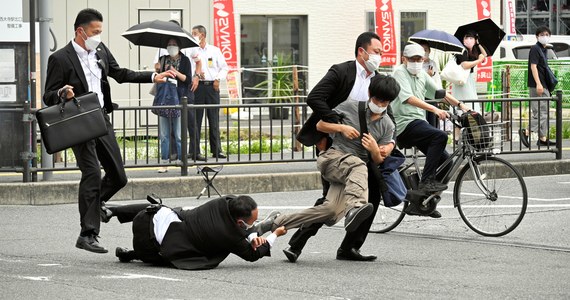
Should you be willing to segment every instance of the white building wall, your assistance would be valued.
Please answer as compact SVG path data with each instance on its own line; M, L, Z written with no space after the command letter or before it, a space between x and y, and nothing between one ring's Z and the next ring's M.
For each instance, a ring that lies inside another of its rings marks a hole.
M332 64L354 59L354 45L356 37L366 29L366 13L374 11L375 0L233 0L236 17L236 30L239 31L240 15L306 15L308 24L308 64L310 69L309 88L316 84ZM183 8L183 27L189 31L193 25L200 24L205 25L210 31L213 27L212 8L213 1L209 0L53 0L53 20L51 27L55 34L58 42L58 49L66 45L73 37L73 23L78 12L83 8L91 7L100 11L104 18L104 32L102 37L121 66L138 70L138 49L130 45L121 35L129 27L138 23L138 8ZM400 11L427 11L427 29L438 29L453 33L458 26L477 20L476 0L392 0L394 10L397 42L399 46L400 18ZM113 100L142 98L151 99L147 92L151 85L121 84L112 83ZM491 2L492 19L499 25L500 19L500 0L480 0ZM207 40L213 41L210 33ZM236 32L239 46L239 32Z

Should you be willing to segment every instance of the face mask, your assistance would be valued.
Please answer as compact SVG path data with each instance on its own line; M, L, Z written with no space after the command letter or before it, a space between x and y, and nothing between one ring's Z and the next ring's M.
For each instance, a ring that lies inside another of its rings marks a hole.
M408 60L407 65L407 69L411 74L416 75L423 69L423 62L409 62Z
M249 224L242 220L239 221L244 225L245 228L243 229L247 230L251 229L254 225L255 224Z
M381 55L375 54L369 54L369 53L365 51L368 54L369 58L366 62L365 60L365 65L366 69L370 72L374 72L379 66L381 62Z
M373 113L377 114L381 114L388 108L386 107L382 107L377 105L370 100L369 100L368 104L369 108Z
M97 46L101 43L101 36L100 34L89 37L88 38L86 34L83 30L83 32L87 38L86 39L82 37L84 39L87 50L91 51L96 50Z
M167 50L168 54L172 57L178 55L179 51L179 47L177 46L167 46Z
M473 48L473 47L475 44L475 39L471 38L468 38L464 40L464 43L465 47L469 48L469 49Z
M547 44L549 41L550 37L548 36L539 36L538 38L538 42L542 44L543 45Z
M200 42L200 36L198 35L196 35L192 37L197 41Z

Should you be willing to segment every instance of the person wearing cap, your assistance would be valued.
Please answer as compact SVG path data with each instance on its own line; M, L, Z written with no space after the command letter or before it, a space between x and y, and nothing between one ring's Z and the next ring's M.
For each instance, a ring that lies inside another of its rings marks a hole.
M394 69L393 76L400 86L400 92L398 96L391 104L396 123L397 143L402 147L406 148L417 147L426 157L426 161L418 188L427 192L436 192L446 190L448 186L438 181L435 177L437 167L446 160L449 155L445 149L447 142L447 134L443 131L433 127L426 120L426 112L431 111L441 120L449 119L449 114L445 111L425 102L426 97L434 99L437 86L430 76L423 69L423 64L425 53L424 49L419 44L407 44L403 52L403 63ZM462 111L468 111L468 107L446 92L444 99L448 104L459 107ZM438 211L434 211L430 217L441 217Z

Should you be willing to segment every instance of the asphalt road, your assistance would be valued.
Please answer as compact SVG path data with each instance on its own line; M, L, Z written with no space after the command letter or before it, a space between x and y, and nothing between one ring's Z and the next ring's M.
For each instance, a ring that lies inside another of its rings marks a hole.
M100 242L112 251L107 254L94 254L73 247L79 231L77 204L43 206L1 206L0 211L0 287L3 299L235 299L251 298L288 299L440 299L503 299L508 298L539 299L566 299L570 297L570 237L568 223L570 216L570 175L555 176L526 178L529 194L528 212L519 227L505 237L491 238L480 236L468 229L452 206L450 194L445 193L438 207L444 217L440 219L406 217L401 225L389 234L370 234L362 249L362 253L374 253L380 257L374 262L348 262L335 260L336 250L345 233L341 224L324 229L308 243L297 264L288 263L282 252L292 232L277 241L272 251L273 256L254 263L246 262L232 255L216 269L205 271L187 271L149 266L139 262L122 264L114 256L114 247L131 245L131 227L113 220L102 226ZM259 205L261 217L274 209L291 212L311 205L321 192L311 191L252 195ZM169 206L196 206L209 199L165 199Z

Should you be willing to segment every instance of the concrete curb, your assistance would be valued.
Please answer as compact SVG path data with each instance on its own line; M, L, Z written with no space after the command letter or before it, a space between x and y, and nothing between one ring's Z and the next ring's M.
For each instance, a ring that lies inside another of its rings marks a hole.
M278 192L321 189L320 172L296 172L294 173L258 174L217 176L213 185L223 194L244 194ZM73 203L77 202L77 194L79 181L67 181L64 182L4 183L0 183L0 205L47 205ZM113 197L111 201L124 200L135 200L146 199L147 194L154 193L163 198L197 197L206 185L205 181L199 177L172 177L170 178L130 178L126 186ZM211 197L217 197L216 191L210 189ZM207 197L206 193L203 197Z
M248 194L322 189L319 172L294 172L290 173L233 175L217 176L213 185L223 194ZM44 205L73 203L77 202L78 181L61 182L8 183L0 183L0 205ZM136 200L145 199L147 194L154 193L163 198L197 197L206 184L201 177L172 177L170 178L130 178L126 187L114 196L112 200ZM564 174L570 173L570 160L566 160L511 162L524 176L540 176ZM211 190L211 197L217 197L215 191Z

